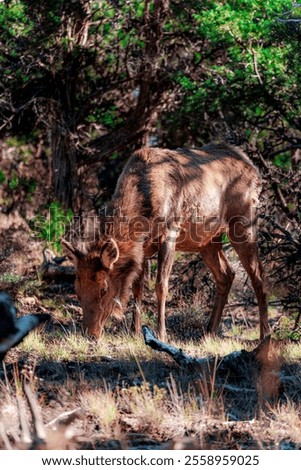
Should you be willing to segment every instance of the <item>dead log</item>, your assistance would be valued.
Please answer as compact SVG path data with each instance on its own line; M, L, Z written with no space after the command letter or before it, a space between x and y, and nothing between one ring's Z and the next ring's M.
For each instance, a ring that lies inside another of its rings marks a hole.
M279 375L280 366L278 361L269 357L271 339L269 335L263 339L256 348L251 351L242 350L233 352L223 357L211 356L200 358L189 356L180 349L159 340L151 329L146 326L142 326L142 330L144 338L145 344L157 351L164 352L173 358L178 365L191 374L197 374L199 378L211 382L213 376L215 379L215 385L222 387L225 391L232 392L239 390L252 393L260 388L260 395L264 398L273 396L278 393L279 386L280 382Z
M168 353L181 367L193 369L192 370L201 368L210 363L216 362L216 356L211 356L204 358L198 358L192 357L186 354L180 349L159 340L154 333L149 327L144 325L142 328L145 344L158 351ZM247 357L254 361L255 360L260 363L264 363L267 362L270 343L270 335L265 337L255 349L250 352L243 349L239 351L236 351L218 359L218 360L223 368L230 368L233 363L237 363L242 359L245 361Z
M210 358L195 358L185 354L182 350L163 342L159 340L151 329L147 326L143 325L142 328L145 344L149 346L153 349L157 351L164 352L171 356L177 364L186 369L188 368L191 372L201 372L201 370L210 360Z
M60 257L56 256L52 251L48 249L43 249L43 261L40 270L42 279L49 282L53 281L62 282L68 282L73 283L75 279L75 267L69 264L63 264L68 261L67 256Z

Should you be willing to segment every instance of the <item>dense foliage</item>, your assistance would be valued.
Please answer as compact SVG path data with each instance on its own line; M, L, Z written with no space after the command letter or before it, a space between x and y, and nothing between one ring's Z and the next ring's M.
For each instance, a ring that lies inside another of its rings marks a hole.
M0 4L1 78L1 130L3 135L21 135L33 140L47 131L47 145L50 149L54 170L54 190L57 198L68 205L75 204L78 170L84 163L111 158L122 158L116 153L150 141L164 145L196 145L213 138L232 138L238 143L247 142L257 146L265 159L270 159L278 166L289 168L291 164L291 152L300 146L300 76L299 57L301 30L298 21L290 22L300 16L300 7L292 7L290 0L257 1L243 0L221 1L128 1L44 0L37 2L10 0Z
M65 207L78 211L87 196L96 206L109 196L122 166L132 149L144 144L170 146L199 145L211 139L222 139L241 145L255 160L265 178L266 198L266 211L284 225L290 224L298 245L301 214L300 182L301 112L301 7L290 0L186 0L39 0L7 0L0 3L0 130L3 140L14 139L19 145L28 143L40 149L36 158L46 157L51 163L52 189L49 193L49 202L54 198ZM31 176L21 179L16 169L10 176L0 169L0 182L9 194L22 190L27 196L33 194L37 183ZM98 175L98 185L91 186L91 173ZM91 191L92 186L102 190Z

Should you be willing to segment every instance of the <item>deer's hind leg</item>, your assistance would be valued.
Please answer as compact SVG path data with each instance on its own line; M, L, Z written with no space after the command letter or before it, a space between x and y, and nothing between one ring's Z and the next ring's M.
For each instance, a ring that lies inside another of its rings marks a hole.
M215 279L216 285L216 295L212 312L207 328L208 333L217 334L217 333L224 307L227 301L229 292L235 275L226 258L222 249L222 245L220 237L212 240L212 242L202 249L201 254L204 262L211 271Z
M239 219L229 225L229 233L230 241L237 253L243 266L250 278L257 298L258 303L260 326L260 340L270 333L268 322L268 313L267 290L263 266L260 260L257 242L257 236L255 224L248 223L243 219Z

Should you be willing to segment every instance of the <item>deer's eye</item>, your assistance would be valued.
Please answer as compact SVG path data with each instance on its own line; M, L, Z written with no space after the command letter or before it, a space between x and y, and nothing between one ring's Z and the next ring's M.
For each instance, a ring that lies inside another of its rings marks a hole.
M108 290L107 287L103 287L105 288L101 288L100 291L100 296L102 297L106 294Z

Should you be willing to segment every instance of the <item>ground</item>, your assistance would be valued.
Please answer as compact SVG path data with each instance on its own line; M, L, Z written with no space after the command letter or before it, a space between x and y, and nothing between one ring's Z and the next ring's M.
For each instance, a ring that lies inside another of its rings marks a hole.
M8 292L18 309L18 316L30 313L49 312L52 320L28 336L23 343L9 352L0 371L0 387L2 426L0 433L0 446L23 447L19 427L20 411L16 397L24 401L21 383L29 383L41 411L44 424L50 429L55 421L57 434L71 431L64 446L80 449L161 449L186 448L211 449L301 449L300 428L301 368L300 364L301 350L299 342L279 340L277 334L283 322L283 311L270 307L270 323L273 329L273 344L263 360L248 355L242 360L233 358L233 363L224 370L222 358L235 351L245 349L250 352L259 344L259 334L257 310L249 283L233 253L227 252L236 271L236 281L224 315L219 338L213 339L203 335L214 293L214 286L211 278L198 257L177 255L170 286L170 297L168 303L168 342L181 348L188 354L195 357L216 356L215 366L208 371L194 371L181 367L164 353L157 352L146 346L142 337L134 338L128 329L130 312L123 323L109 322L104 335L98 344L84 337L81 331L81 309L75 295L72 282L48 282L42 279L40 271L43 244L31 237L27 227L17 220L4 229L0 253L0 289ZM156 329L154 283L156 264L154 259L150 267L150 276L146 283L143 311L143 322ZM24 413L28 422L33 421L28 406ZM71 425L65 415L68 411L73 412ZM53 445L59 448L63 439L57 439Z

